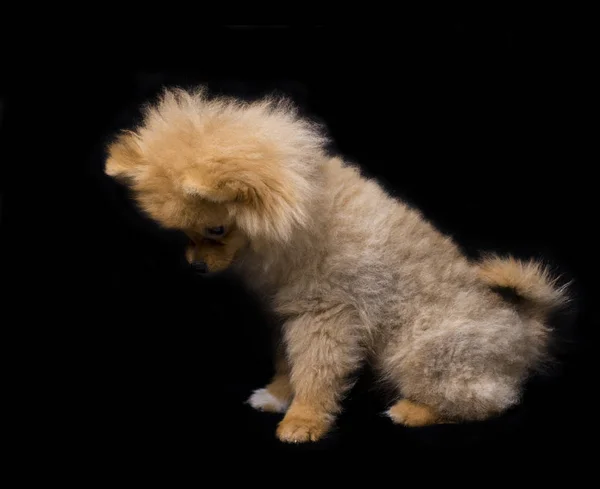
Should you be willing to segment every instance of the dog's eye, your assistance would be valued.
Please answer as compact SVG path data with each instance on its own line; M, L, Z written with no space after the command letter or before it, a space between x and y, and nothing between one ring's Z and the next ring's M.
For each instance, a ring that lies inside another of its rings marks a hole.
M225 230L226 229L222 226L217 226L219 227L215 227L207 228L206 231L208 235L216 236L220 236L224 234Z

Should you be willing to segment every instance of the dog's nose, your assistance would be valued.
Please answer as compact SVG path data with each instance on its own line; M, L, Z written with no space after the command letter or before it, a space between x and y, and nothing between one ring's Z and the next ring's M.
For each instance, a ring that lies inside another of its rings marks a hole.
M191 263L191 266L194 271L198 273L207 273L208 271L208 267L206 263L202 261L195 261Z

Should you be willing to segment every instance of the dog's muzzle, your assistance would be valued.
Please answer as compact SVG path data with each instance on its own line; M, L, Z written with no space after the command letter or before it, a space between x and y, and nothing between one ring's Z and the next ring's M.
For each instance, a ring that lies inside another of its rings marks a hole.
M206 263L202 261L195 261L191 263L191 267L193 271L200 274L204 274L208 272L208 267Z

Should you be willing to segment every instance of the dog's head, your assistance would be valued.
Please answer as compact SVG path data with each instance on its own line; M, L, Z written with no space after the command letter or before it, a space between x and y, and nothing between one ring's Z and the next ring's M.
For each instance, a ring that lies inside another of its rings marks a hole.
M208 98L202 89L192 93L181 90L165 91L157 103L146 108L141 125L133 131L122 132L109 146L105 172L128 186L141 210L165 228L184 231L191 240L185 256L189 261L210 272L228 268L242 247L256 242L277 244L289 240L294 228L306 224L308 206L313 196L319 169L324 159L323 146L326 140L316 125L299 117L291 103L281 99L265 99L251 104L224 98Z

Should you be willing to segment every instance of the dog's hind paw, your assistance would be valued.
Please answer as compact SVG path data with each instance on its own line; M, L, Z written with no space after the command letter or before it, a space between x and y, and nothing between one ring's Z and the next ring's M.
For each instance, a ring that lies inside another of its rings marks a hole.
M431 407L421 404L415 403L406 399L402 399L395 404L385 413L391 418L394 423L400 424L411 427L418 427L441 423L441 419Z

